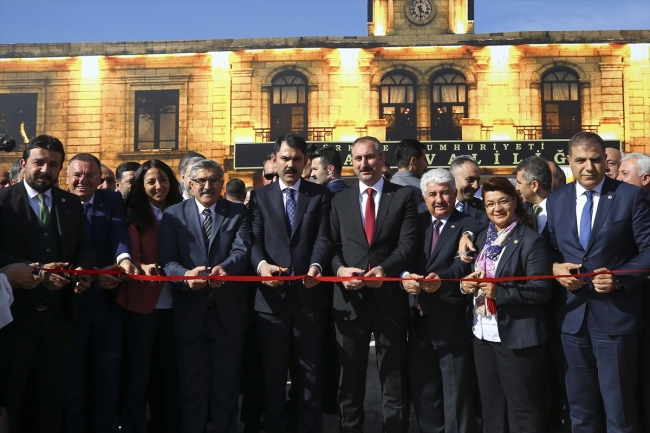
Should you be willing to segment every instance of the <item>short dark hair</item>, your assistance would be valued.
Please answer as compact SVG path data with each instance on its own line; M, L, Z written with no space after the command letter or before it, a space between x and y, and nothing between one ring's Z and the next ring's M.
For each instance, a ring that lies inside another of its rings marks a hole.
M316 144L312 143L309 143L307 147L307 152L306 154L309 159L312 159L317 151L319 150L319 148Z
M550 192L552 184L552 174L549 166L546 160L537 156L532 156L525 159L518 164L516 171L518 172L523 171L522 176L528 186L533 181L537 181L542 189Z
M231 196L240 200L243 202L246 197L246 186L244 182L240 179L236 178L231 178L227 183L225 188L225 192L227 196Z
M80 153L75 155L69 160L68 167L73 161L77 160L90 163L95 163L101 172L102 165L99 159L95 156L89 153Z
M179 176L183 176L186 171L189 163L189 159L196 157L199 157L205 159L205 156L196 152L192 151L185 153L181 158L179 162Z
M332 147L321 147L312 157L312 159L316 158L320 158L321 165L324 167L331 165L334 167L334 172L336 176L340 176L342 169L342 160L339 152Z
M550 161L554 166L555 169L553 173L553 179L557 186L558 185L566 185L566 175L560 166L554 161Z
M307 156L307 144L303 137L299 135L292 133L287 133L276 140L273 153L277 155L280 149L283 142L286 142L288 146L298 149L302 151L303 155Z
M26 146L23 152L23 160L27 161L30 155L32 149L36 148L40 148L46 150L60 153L62 156L61 161L61 165L65 159L65 151L63 145L60 140L55 137L48 135L40 135L30 140Z
M568 153L571 154L573 148L585 145L590 146L595 146L600 148L604 154L606 145L605 144L602 138L597 134L589 132L578 132L571 138L568 144Z
M273 156L274 156L274 152L270 152L272 153L267 154L262 163L262 168L268 161L272 160Z
M483 194L490 192L500 191L513 198L516 204L515 214L520 218L520 223L528 225L531 224L532 218L526 211L514 185L505 177L493 177L486 180L483 184ZM483 195L484 199L485 195Z
M17 159L11 166L9 171L10 175L10 181L12 181L16 183L18 183L20 179L21 163L20 164L21 159Z
M364 141L368 141L372 142L379 155L383 155L383 149L381 143L376 137L370 136L365 136L357 138L353 141L352 147L353 147L359 142Z
M401 141L395 146L395 155L397 162L398 168L404 168L408 167L410 161L414 156L418 160L421 156L423 151L426 152L426 148L420 141L413 139L408 138Z
M130 171L137 171L141 164L137 162L130 161L126 161L119 164L116 170L116 178L118 182L122 180L123 174Z
M449 170L453 175L466 163L470 163L476 166L476 167L480 167L476 159L469 155L462 155L455 158L450 165Z

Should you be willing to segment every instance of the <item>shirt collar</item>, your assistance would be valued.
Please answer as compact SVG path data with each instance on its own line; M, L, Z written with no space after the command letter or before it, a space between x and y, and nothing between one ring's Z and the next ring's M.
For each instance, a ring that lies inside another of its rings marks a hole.
M546 198L542 200L538 205L538 206L542 208L542 211L546 212L546 200L547 200Z
M582 186L578 181L575 182L576 188L576 196L577 198L583 195L587 189ZM603 177L603 178L599 184L594 187L591 191L597 192L599 196L600 195L602 190L605 179L605 177Z
M447 217L439 219L432 215L431 216L431 222L434 223L437 219L441 224L442 225L446 224L446 223L451 215L451 214L447 216Z
M31 199L39 195L40 193L32 188L27 184L28 183L23 181L24 186L30 198ZM43 194L51 199L52 199L52 195L51 188L44 192Z
M94 199L95 195L94 193L93 195L87 202L83 202L82 200L82 204L89 203L92 205L94 203Z
M152 204L150 202L150 205L157 219L159 222L163 215L163 211L158 208Z
M383 191L384 181L385 183L383 176L379 178L379 179L375 184L371 186L367 186L367 185L361 182L359 182L360 195L362 195L367 192L366 191L367 189L372 187L374 190L380 193Z
M216 202L208 208L207 208L194 198L196 204L198 209L199 214L203 214L201 213L206 209L208 209L212 212L210 213L215 213L216 205L217 204Z
M300 184L302 181L302 179L300 177L293 186L289 186L284 183L281 178L278 177L278 181L281 191L283 191L288 188L291 188L295 190L295 191L299 191L300 185Z

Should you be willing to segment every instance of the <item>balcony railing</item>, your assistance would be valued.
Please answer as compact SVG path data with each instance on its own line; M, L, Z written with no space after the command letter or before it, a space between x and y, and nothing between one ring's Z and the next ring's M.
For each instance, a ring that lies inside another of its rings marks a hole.
M317 141L321 142L326 141L333 141L333 127L313 127L308 129L307 134L307 141Z
M491 135L494 129L494 127L492 126L481 126L481 139L484 140L489 140L491 139Z
M271 129L269 128L254 128L255 136L255 142L270 142L271 140L270 135L271 137Z
M558 127L547 127L531 125L517 125L516 130L517 138L525 140L554 139L562 139L569 138L577 132L574 128ZM598 133L599 125L581 125L580 131L585 132Z
M362 137L367 136L367 127L355 127L355 133L356 133L358 138Z

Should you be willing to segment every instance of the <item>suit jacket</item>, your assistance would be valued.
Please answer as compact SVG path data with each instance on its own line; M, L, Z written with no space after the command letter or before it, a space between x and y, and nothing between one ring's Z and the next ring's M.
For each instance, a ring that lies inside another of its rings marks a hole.
M575 183L571 183L552 192L547 199L548 237L551 247L555 252L555 261L583 264L582 271L591 272L602 267L612 270L650 270L650 207L647 196L640 188L605 177L592 229L589 243L585 252L579 242L576 215L576 194ZM557 311L563 333L576 334L583 322L587 304L599 328L609 335L635 335L642 326L642 293L638 289L648 273L616 274L617 279L625 286L624 290L614 290L606 294L600 294L595 291L590 279L584 280L587 284L575 291L557 290Z
M511 349L520 349L545 343L547 339L547 318L543 304L550 300L552 291L552 279L538 280L516 281L497 283L496 305L497 309L497 322L500 338L504 347ZM519 224L512 233L504 246L494 277L549 275L552 273L552 262L548 245L545 239L529 226ZM482 250L485 244L488 230L486 228L477 238L477 251Z
M468 231L479 234L481 226L478 221L467 215L454 210L443 227L433 252L431 252L432 234L432 215L428 212L419 214L420 234L419 245L417 250L418 258L417 265L412 271L425 276L434 271L442 279L452 279L461 278L469 273L470 265L456 259L459 241L463 232ZM421 292L417 297L420 307L427 316L428 334L432 342L438 346L450 346L471 343L471 329L467 326L466 315L470 302L470 297L461 293L458 282L443 281L438 291L431 293ZM418 310L413 314L420 314Z
M244 204L228 202L224 199L219 199L216 204L209 244L207 251L204 241L201 223L195 199L190 199L167 208L160 223L158 238L160 264L164 267L166 274L170 276L184 276L186 272L200 266L223 266L229 276L243 274L250 260L250 252L252 237L248 212ZM199 290L190 290L186 282L173 284L172 290L174 330L176 336L185 340L195 340L203 330L210 296L214 296L219 316L224 327L229 331L235 333L243 333L248 323L247 308L247 291L242 289L234 282L228 282L215 289L207 285Z
M334 179L326 184L327 187L332 195L334 195L339 192L347 188L347 186L343 180L341 179Z
M97 190L94 195L91 218L91 240L96 252L96 267L101 268L114 264L118 256L124 253L130 254L131 250L131 242L126 223L125 205L122 197L120 193L108 190Z
M257 271L259 264L264 260L270 264L293 270L293 275L303 275L308 272L311 264L318 263L324 270L330 258L331 250L329 219L331 203L331 195L326 187L302 180L300 185L296 201L296 212L292 234L288 233L285 217L285 210L279 181L252 191L249 204L252 216L252 226L254 237L251 258L252 267ZM275 313L282 307L288 287L287 283L277 288L273 288L258 283L255 301L255 311L267 313ZM326 287L318 285L308 290L298 281L295 285L302 307L310 311L328 307L330 296Z
M144 314L150 313L154 310L159 298L163 287L163 283L151 284L142 284L132 281L127 281L122 284L117 301L120 305L128 310ZM153 225L141 235L137 229L135 223L131 224L128 228L131 241L132 257L132 261L138 268L143 264L148 264L159 263L158 258L158 239L159 223L154 215L153 221Z
M387 276L398 277L416 258L417 241L419 232L415 196L412 190L385 181L377 213L374 236L369 246L367 242L363 226L359 201L360 190L358 182L335 196L332 202L331 223L334 255L332 261L332 267L335 273L341 266L368 269L369 262L372 267L382 266ZM337 319L355 320L362 311L363 298L371 290L382 314L388 317L408 318L408 296L398 283L384 283L378 288L364 288L353 291L346 290L341 284L337 284L334 290L333 313Z
M0 261L4 265L19 262L33 263L37 261L38 253L37 247L39 240L34 229L38 226L38 218L30 206L27 192L23 182L0 190ZM52 188L52 211L57 217L60 248L60 261L69 263L74 267L92 269L95 262L95 253L84 220L83 208L78 197L58 188ZM41 302L41 296L45 296L48 304L65 304L72 309L74 286L70 285L56 292L50 292L45 288L40 286L33 290L14 290L15 300L11 307L14 319L19 319L22 312L33 309Z

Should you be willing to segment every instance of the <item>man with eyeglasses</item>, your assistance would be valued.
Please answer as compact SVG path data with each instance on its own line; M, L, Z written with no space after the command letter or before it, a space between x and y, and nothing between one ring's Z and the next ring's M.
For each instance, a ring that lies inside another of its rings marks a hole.
M119 393L122 339L122 325L121 308L116 301L121 279L112 275L99 275L89 289L78 297L73 351L69 366L64 405L67 432L84 432L86 425L86 413L90 413L94 432L117 433L119 422ZM85 216L84 223L88 229L96 256L95 266L100 269L119 269L129 274L139 274L138 270L131 261L131 244L126 223L125 208L121 195L113 191L100 189L102 170L100 161L93 154L81 153L72 157L66 171L67 189L81 199ZM91 388L86 380L88 367L93 378ZM92 401L92 407L89 411L86 406ZM93 353L89 363L88 353Z
M278 177L275 166L275 162L273 160L273 153L269 153L266 157L263 162L262 185L265 186L270 184L276 181Z
M207 420L211 419L213 431L235 433L237 425L238 402L244 334L248 324L248 292L235 282L224 282L199 278L173 283L172 289L174 332L176 345L182 417L182 431L186 433L200 433L205 431ZM244 274L249 264L252 236L248 211L242 203L229 202L220 196L223 185L224 172L217 162L204 158L193 165L189 173L189 183L194 197L167 208L161 221L158 238L160 262L168 276L235 276Z

